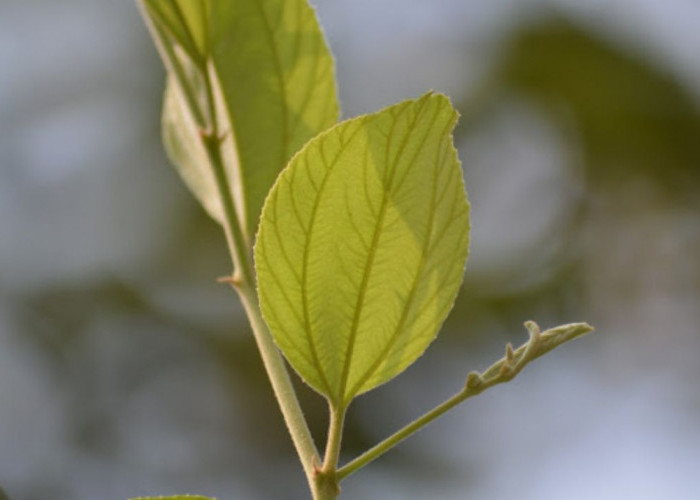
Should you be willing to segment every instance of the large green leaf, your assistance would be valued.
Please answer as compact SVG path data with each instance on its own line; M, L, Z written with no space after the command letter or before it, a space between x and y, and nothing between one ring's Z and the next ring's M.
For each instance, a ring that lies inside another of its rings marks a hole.
M266 201L254 251L262 311L280 349L303 378L338 407L345 407L354 396L393 378L425 351L450 310L461 283L469 242L469 208L451 132L458 117L445 95L428 94L417 100L410 100L369 115L346 121L310 141L282 172Z
M212 118L202 82L209 78L218 95L214 107L224 139L222 149L231 197L235 199L239 217L249 237L255 232L263 202L276 177L295 152L312 137L335 123L339 115L332 59L313 10L306 0L139 0L169 72L163 118L164 136L169 155L190 188L212 216L221 222L223 218L218 192L201 145L200 131Z

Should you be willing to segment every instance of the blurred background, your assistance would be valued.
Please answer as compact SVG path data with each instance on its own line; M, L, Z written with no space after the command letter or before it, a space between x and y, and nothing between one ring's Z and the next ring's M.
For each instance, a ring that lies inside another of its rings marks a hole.
M450 0L409 2L396 0L316 0L319 16L335 54L344 118L435 89L449 94L463 115L456 136L473 211L472 249L464 286L448 322L428 352L399 379L359 399L349 412L344 459L351 458L459 389L470 369L483 369L500 357L505 343L526 341L522 321L532 318L545 327L568 321L589 321L598 331L537 361L513 382L474 398L344 483L343 499L634 500L696 498L700 463L700 306L700 4L695 0ZM230 270L223 238L167 164L159 139L159 114L164 72L133 2L105 0L0 0L0 483L12 500L123 500L130 496L191 492L231 499L305 499L306 485L234 293L214 280ZM301 396L318 440L325 436L326 411L322 400L303 386Z

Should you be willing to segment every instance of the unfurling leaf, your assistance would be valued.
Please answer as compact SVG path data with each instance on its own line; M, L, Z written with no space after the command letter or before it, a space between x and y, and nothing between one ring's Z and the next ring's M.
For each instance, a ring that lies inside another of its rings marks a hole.
M430 93L417 100L409 100L372 114L345 121L310 141L292 160L278 179L266 201L257 238L255 258L262 311L276 341L291 364L311 386L324 395L337 407L345 407L353 397L393 378L424 352L450 311L461 283L469 244L469 210L460 167L451 133L458 116L446 96Z
M220 122L221 146L230 196L234 198L239 219L249 238L255 232L263 202L276 177L292 156L309 139L337 122L338 110L333 62L313 10L306 0L140 0L143 11L168 69L168 80L163 116L163 135L168 154L188 186L211 215L220 222L224 220L221 199L199 134L214 121ZM214 98L207 92L206 79L212 83Z

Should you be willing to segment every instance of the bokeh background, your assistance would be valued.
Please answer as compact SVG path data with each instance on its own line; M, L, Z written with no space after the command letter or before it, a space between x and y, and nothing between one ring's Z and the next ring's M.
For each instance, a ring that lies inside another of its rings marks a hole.
M470 401L345 482L343 499L642 500L696 498L700 465L700 79L700 4L695 0L439 0L315 0L335 57L345 118L435 89L448 93L463 115L456 136L473 211L472 251L463 288L453 313L431 349L399 379L357 400L348 417L344 459L348 459L459 389L470 369L483 369L502 355L503 344L527 340L522 321L533 318L545 326L585 319L598 331L539 360L514 381ZM0 482L12 500L121 500L137 495L195 492L227 499L307 499L305 483L234 294L214 279L230 271L223 238L167 164L160 144L158 121L164 73L133 2L105 0L0 0ZM303 386L301 396L319 441L325 435L326 417L322 400Z

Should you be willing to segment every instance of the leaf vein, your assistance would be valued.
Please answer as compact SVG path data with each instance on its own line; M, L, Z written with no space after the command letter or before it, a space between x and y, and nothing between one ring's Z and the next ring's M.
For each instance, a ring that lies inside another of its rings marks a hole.
M355 384L349 392L349 398L353 397L355 393L361 389L365 382L373 376L401 335L403 329L415 297L416 293L426 262L429 258L430 244L430 236L436 215L437 195L437 181L440 169L440 165L436 163L433 173L430 207L428 214L428 218L426 232L420 259L412 282L409 290L409 294L403 302L402 312L393 333L390 337L389 340L365 373ZM438 112L434 116L428 129L430 131L439 113L439 108L437 108ZM424 136L421 146L417 150L422 149L429 133Z
M309 339L309 345L315 364L326 390L328 395L332 394L330 383L324 370L320 363L312 329L309 310L308 289L308 278L309 256L314 226L324 188L332 170L344 150L358 131L362 129L358 127L349 139L340 145L333 162L328 163L326 159L326 155L324 147L325 141L321 141L319 151L326 166L326 170L315 198L310 217L309 226L305 241L302 264L302 284L301 291L302 305L305 329Z

